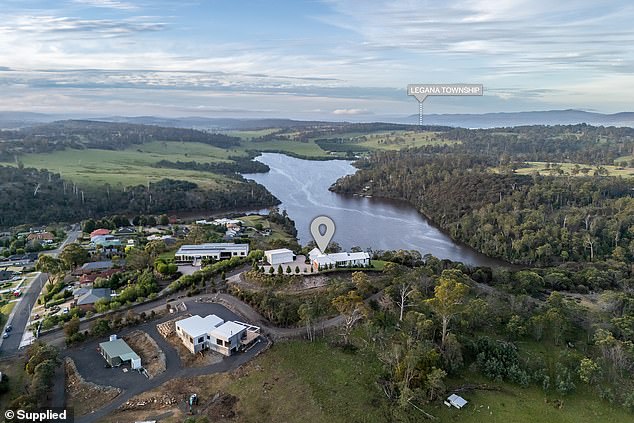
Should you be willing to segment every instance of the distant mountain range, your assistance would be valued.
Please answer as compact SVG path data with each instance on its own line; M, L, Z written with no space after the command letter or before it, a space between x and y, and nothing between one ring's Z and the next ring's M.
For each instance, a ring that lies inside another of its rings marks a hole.
M81 115L48 114L24 112L0 112L0 128L9 129L25 127L66 119L85 119L112 122L117 122L188 128L215 130L250 130L275 127L282 128L308 126L328 123L321 121L303 121L287 119L256 119L189 117L172 118L149 116L137 116L133 117L119 116L109 116L105 117ZM526 112L510 112L475 114L431 114L423 116L425 125L477 128L508 127L528 125L563 125L583 123L598 126L623 126L634 127L634 112L623 112L612 114L606 114L569 109L565 110L534 111ZM413 115L401 118L388 118L382 119L375 116L376 121L410 124L418 124L418 115Z
M509 112L474 114L436 114L424 115L424 125L433 125L472 128L483 128L508 127L530 125L564 125L584 123L596 126L634 127L634 112L623 112L612 114L606 114L570 109L566 110L532 111L528 112ZM419 115L411 115L402 123L418 124Z

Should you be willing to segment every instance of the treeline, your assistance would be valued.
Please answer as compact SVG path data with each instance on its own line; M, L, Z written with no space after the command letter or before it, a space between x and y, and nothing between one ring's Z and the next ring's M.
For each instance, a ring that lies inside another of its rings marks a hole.
M134 187L116 188L109 186L91 186L83 187L62 179L60 175L49 171L18 167L0 166L0 227L8 227L24 223L37 224L64 221L75 221L115 214L159 214L174 211L204 211L258 208L280 204L278 200L261 185L251 181L229 181L225 189L212 191L201 188L194 183L184 181L165 179L146 185L139 185Z
M107 122L72 120L68 120L27 128L17 131L0 131L0 161L14 160L16 155L27 153L44 153L71 148L89 148L113 150L120 150L131 146L153 141L168 141L195 142L207 144L222 148L232 148L240 145L240 138L216 133L210 133L192 129L162 127L158 126Z
M508 128L475 129L454 128L443 132L441 137L461 143L429 146L421 148L426 152L432 154L444 154L451 153L484 156L492 158L497 165L506 165L512 162L538 161L580 163L592 165L605 165L620 164L617 159L634 153L634 128L600 127L579 124L575 125L541 126L539 125Z
M167 160L162 160L154 164L154 167L209 172L231 176L238 176L244 173L265 173L270 170L269 166L265 164L246 157L235 157L233 156L228 158L233 162L218 162L204 163L193 161L186 162L180 161L175 162Z
M398 152L378 152L358 163L361 169L357 174L341 178L331 189L343 193L368 193L377 196L407 200L453 237L492 257L498 257L514 263L548 265L571 261L590 261L611 259L629 263L634 262L634 205L632 181L620 178L583 176L574 177L524 176L511 173L495 173L490 170L493 158L482 155L443 154L431 155L424 149L411 149Z

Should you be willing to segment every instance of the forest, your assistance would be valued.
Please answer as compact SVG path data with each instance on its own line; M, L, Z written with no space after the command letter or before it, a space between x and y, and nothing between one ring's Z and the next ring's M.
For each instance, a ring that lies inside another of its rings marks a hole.
M0 227L7 227L25 223L71 222L113 214L157 214L178 211L234 210L276 205L280 202L262 186L254 182L245 180L228 182L225 190L205 190L190 182L167 179L145 185L123 188L115 188L110 186L84 187L62 179L59 174L47 171L20 167L0 166Z
M211 133L190 129L161 127L157 126L107 122L67 120L13 131L0 131L0 161L13 161L16 155L28 153L43 153L62 150L69 148L90 148L112 150L121 150L131 146L152 141L171 141L203 143L222 148L231 148L239 145L239 138L217 133Z
M479 136L479 131L453 130L447 133L460 138L461 144L427 146L398 151L374 152L355 163L361 171L339 180L331 189L340 193L370 195L407 200L454 238L490 256L504 259L512 263L545 266L571 262L613 261L619 263L632 263L634 259L634 200L632 196L634 185L632 179L608 176L599 171L600 165L614 162L616 157L631 153L634 146L633 129L597 128L581 125L569 127L532 127L509 129L513 136ZM562 176L548 175L519 175L514 173L514 167L527 160L561 161L562 159L579 161L598 168L592 173ZM576 134L574 142L562 133Z

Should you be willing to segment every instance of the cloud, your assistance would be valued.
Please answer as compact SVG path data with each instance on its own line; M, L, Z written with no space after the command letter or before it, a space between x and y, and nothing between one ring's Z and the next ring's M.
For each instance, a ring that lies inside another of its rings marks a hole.
M30 36L38 34L50 34L77 33L91 34L96 37L105 35L110 36L121 36L141 32L151 32L163 30L167 25L163 22L158 22L147 19L126 19L122 20L104 19L86 19L70 17L61 17L50 15L18 15L5 20L0 26L0 33L13 34L24 34Z
M332 113L335 115L352 115L350 116L359 115L368 115L373 114L373 113L366 109L362 109L351 108L347 109L335 109Z
M73 0L73 2L77 4L95 7L103 8L107 8L121 10L131 10L138 9L138 6L131 3L115 0Z

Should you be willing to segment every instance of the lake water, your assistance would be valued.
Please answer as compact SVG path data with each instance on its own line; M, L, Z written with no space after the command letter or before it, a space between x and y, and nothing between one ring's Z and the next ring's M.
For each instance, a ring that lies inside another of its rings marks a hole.
M333 239L345 249L358 246L364 249L383 250L407 249L420 251L423 255L429 253L439 258L462 262L472 265L493 266L500 265L499 261L487 257L466 246L457 244L448 236L432 225L408 203L382 199L340 195L331 192L327 189L340 177L357 172L350 162L343 160L319 161L303 160L276 153L263 153L257 160L268 165L271 169L268 173L252 174L244 174L245 178L253 180L263 185L282 202L280 209L285 210L295 222L300 243L304 245L312 239L309 230L310 223L316 216L325 215L333 219L336 225L336 232Z

